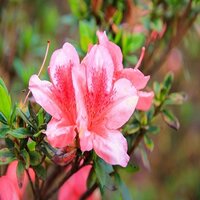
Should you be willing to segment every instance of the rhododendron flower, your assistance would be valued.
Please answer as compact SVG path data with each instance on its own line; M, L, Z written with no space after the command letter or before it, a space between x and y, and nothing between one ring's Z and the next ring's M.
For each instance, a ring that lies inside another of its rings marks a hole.
M5 176L0 177L0 199L3 200L15 200L22 199L26 190L27 185L29 180L26 174L24 174L23 180L23 184L21 188L19 187L16 173L17 165L18 162L17 161L13 161L13 162L9 164L7 171ZM32 169L28 169L29 173L32 180L34 180L35 176L34 172Z
M92 166L85 166L73 175L70 179L66 181L62 187L60 189L58 193L58 200L68 200L66 199L75 200L79 200L82 194L83 195L87 190L87 180L91 167ZM100 194L98 190L95 190L92 195L87 199L90 200L97 200L101 199L100 196Z
M108 50L112 57L114 63L115 69L115 78L117 79L121 78L125 78L131 81L134 86L137 90L138 92L139 100L136 107L137 109L145 111L149 110L152 104L153 96L154 98L154 94L153 92L149 92L139 91L144 88L145 88L150 76L144 76L144 74L138 69L139 65L140 64L136 65L135 69L131 68L125 68L124 70L122 63L122 53L119 47L115 44L109 41L107 37L105 32L99 32L98 30L97 34L99 39L99 43L108 49Z
M46 132L47 137L50 142L53 146L60 147L64 147L72 143L76 135L75 129L76 127L76 106L72 76L72 68L78 67L79 63L79 58L75 49L71 44L65 43L62 49L59 49L54 52L51 58L49 67L48 69L51 82L47 81L41 81L36 74L32 76L29 82L29 87L34 97L36 102L42 106L52 117L51 121L48 124Z
M49 68L49 73L51 81L42 81L35 75L32 76L29 83L29 87L37 103L41 105L53 117L47 127L46 134L48 139L53 146L62 147L69 145L73 142L77 133L80 141L80 149L83 151L89 151L94 149L95 153L111 165L117 164L123 166L127 165L129 158L127 151L127 141L118 129L125 124L133 113L136 107L140 109L147 110L151 104L153 93L146 93L139 90L144 88L149 78L145 76L137 69L123 69L122 60L122 54L120 48L116 45L108 40L105 34L98 32L100 44L90 47L89 51L80 64L76 50L71 44L65 43L62 49L56 50L52 55Z

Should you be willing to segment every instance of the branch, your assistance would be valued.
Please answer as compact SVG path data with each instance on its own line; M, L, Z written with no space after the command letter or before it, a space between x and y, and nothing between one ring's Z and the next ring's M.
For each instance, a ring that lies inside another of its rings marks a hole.
M96 182L93 186L84 193L83 194L80 198L80 200L85 200L98 188L98 184Z

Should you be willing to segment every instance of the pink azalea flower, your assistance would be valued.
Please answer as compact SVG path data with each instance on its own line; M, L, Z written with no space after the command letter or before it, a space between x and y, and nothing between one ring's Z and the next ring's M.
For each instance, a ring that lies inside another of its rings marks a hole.
M17 163L18 163L17 161L13 161L13 162L9 164L7 171L5 176L0 177L0 199L3 200L15 200L22 199L26 190L27 185L29 181L27 176L28 175L24 174L23 181L23 185L21 188L19 187L16 173ZM35 175L33 170L29 168L29 172L32 180L34 180Z
M136 69L130 68L125 68L124 70L122 63L122 53L119 47L115 44L109 41L107 37L105 32L99 32L98 30L97 34L99 39L99 43L104 46L108 50L112 57L114 63L115 69L115 77L116 79L121 78L125 78L131 81L133 85L134 85L138 92L139 100L136 107L137 109L145 111L149 110L152 104L153 96L154 98L154 94L153 92L149 92L139 91L144 88L145 88L150 77L151 76L144 76L144 75L138 68L140 64L141 60L143 56L141 56L141 58L135 68Z
M64 184L60 189L58 193L58 200L68 200L66 199L75 200L79 200L81 196L87 189L87 180L91 167L92 166L85 166L85 167L81 169L76 173L68 180L64 183ZM98 190L97 190L93 192L93 194L87 199L90 200L99 200L100 198L100 194Z
M37 103L41 105L53 117L47 127L46 134L48 139L53 146L62 147L72 144L78 132L80 143L80 147L82 151L89 151L93 149L100 157L110 164L114 165L117 164L125 167L130 159L127 153L127 141L118 129L125 124L133 113L136 107L143 110L149 109L153 97L153 93L146 93L139 90L144 88L150 76L145 76L137 69L123 69L122 60L122 54L120 48L116 45L108 40L106 34L98 32L100 44L92 46L84 59L79 64L79 59L76 51L72 45L65 43L62 49L56 50L52 55L49 68L49 73L51 81L42 81L35 75L32 76L29 83L29 87Z
M29 82L29 87L34 97L36 102L42 106L52 117L51 121L48 124L46 132L45 132L49 141L53 146L58 147L64 147L72 143L76 135L75 129L76 127L76 106L72 76L72 68L78 67L79 63L79 58L77 53L74 47L70 43L65 43L62 49L59 49L54 52L51 58L49 67L48 69L51 82L47 81L41 81L36 74L32 76Z

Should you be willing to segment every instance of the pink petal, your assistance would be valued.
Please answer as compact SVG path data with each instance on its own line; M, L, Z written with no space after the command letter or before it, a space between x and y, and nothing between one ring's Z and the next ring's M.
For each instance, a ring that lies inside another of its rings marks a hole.
M28 178L25 172L24 173L24 179L22 180L23 182L23 184L22 188L19 188L18 183L16 172L18 161L13 161L13 162L9 164L8 169L7 167L6 175L12 182L15 186L17 190L18 194L18 195L20 198L23 197L27 187L27 185L29 182ZM33 170L31 169L28 170L32 180L33 182L35 178L35 174Z
M119 71L123 69L122 60L122 54L121 49L117 45L112 42L109 41L105 32L103 32L97 31L97 35L99 40L100 45L101 45L107 48L112 58L114 65L115 71Z
M123 70L117 75L122 78L126 78L131 81L134 86L137 90L143 89L146 85L150 77L151 76L144 76L144 75L141 71L137 69L128 68Z
M83 130L85 131L80 132L82 131L79 131L79 135L80 143L81 151L89 151L93 149L93 142L94 138L93 133L87 130Z
M34 97L36 102L42 106L47 112L55 118L58 119L60 118L61 111L57 104L57 101L53 93L52 89L52 85L50 82L46 81L41 81L38 77L37 75L32 75L29 82L29 88L32 93Z
M49 69L50 76L52 81L56 86L58 82L59 84L59 76L63 75L64 76L66 68L67 68L71 65L75 65L75 66L79 65L79 58L75 48L69 43L65 43L62 48L55 51L54 52L51 57L50 64L48 69ZM64 74L61 73L64 72ZM63 69L60 69L61 68Z
M17 189L15 185L10 178L6 176L2 176L1 178L0 176L0 199L3 200L18 200L21 198L19 198Z
M153 99L154 95L154 93L152 92L144 92L140 91L138 92L139 98L139 99L138 103L136 107L137 109L145 111L149 110L152 104Z
M64 147L71 144L73 141L76 135L75 130L74 132L75 127L74 126L69 124L69 120L68 122L67 119L62 118L61 120L58 120L54 118L53 117L49 123L48 122L47 128L45 132L45 133L47 136L48 140L52 146L57 147Z
M120 165L124 168L127 164L129 160L129 157L127 153L127 142L123 135L117 130L109 130L104 128L102 129L98 128L100 129L97 129L94 135L93 146L94 144L94 149L97 155L103 159L103 160L112 165Z
M83 60L81 64L86 68L87 85L90 92L96 92L99 88L100 86L105 88L105 92L109 92L111 90L112 86L113 76L114 68L111 56L106 48L100 45L94 45L91 49L90 51Z
M77 172L67 181L65 183L60 189L58 193L58 200L69 200L67 199L74 200L79 200L81 196L87 189L87 188L86 184L89 173L91 169L91 166L85 166ZM90 200L99 200L100 198L100 194L95 192L87 199Z
M113 103L111 103L110 107L107 108L105 112L106 127L109 129L117 129L119 128L127 122L133 113L135 109L136 105L138 101L138 97L136 89L134 87L129 80L123 78L118 80L117 80L114 85L114 90L115 92L113 96Z

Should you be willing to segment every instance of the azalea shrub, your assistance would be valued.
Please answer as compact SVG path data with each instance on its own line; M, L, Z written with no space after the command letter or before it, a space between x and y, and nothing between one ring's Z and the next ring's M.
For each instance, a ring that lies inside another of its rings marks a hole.
M170 50L180 42L179 31L172 33L174 26L181 27L183 32L189 30L197 15L195 8L197 1L184 1L184 4L176 2L177 9L171 9L175 1L153 1L145 4L148 10L132 3L120 1L115 2L91 1L91 7L87 6L87 1L68 1L73 14L62 18L70 25L70 21L79 21L80 40L78 44L73 41L64 43L53 52L48 63L48 70L44 67L50 44L49 40L42 65L37 74L31 74L28 80L28 91L26 97L18 102L11 96L3 80L0 78L0 137L1 141L0 160L2 175L0 179L0 199L6 200L29 199L50 199L55 198L60 200L73 199L106 199L108 190L118 194L118 199L132 199L121 174L124 170L133 174L139 170L138 163L130 159L137 148L140 152L145 166L147 159L147 151L152 151L155 145L151 137L159 132L159 123L155 120L161 116L163 121L171 128L178 130L180 125L170 106L182 104L186 98L185 93L171 92L174 76L170 71L159 81L152 78L156 70L160 68ZM133 12L132 9L137 9L137 22L127 22ZM156 6L164 10L164 3L171 15L156 11ZM127 29L124 22L133 24L132 30ZM41 78L41 74L48 72L47 79ZM178 8L183 11L177 19ZM125 9L129 11L127 17L123 16ZM187 18L181 25L179 20ZM138 20L144 16L144 22ZM148 22L149 26L144 26Z

